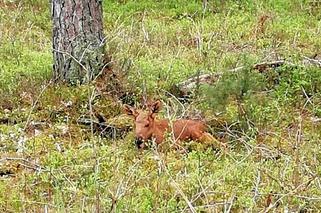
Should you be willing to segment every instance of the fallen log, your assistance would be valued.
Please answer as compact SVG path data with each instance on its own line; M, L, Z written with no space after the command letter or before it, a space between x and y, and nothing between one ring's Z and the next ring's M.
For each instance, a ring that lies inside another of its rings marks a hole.
M305 57L304 55L304 58L303 63L305 64L319 66L317 67L321 68L321 60L318 60L314 58Z
M230 73L242 71L245 67L246 66L243 66L228 70L225 72L218 72L214 73L197 75L190 78L178 84L172 86L171 90L169 91L179 99L182 98L187 98L192 92L192 91L200 85L202 85L206 84L211 85L217 82L222 77L223 73L230 72ZM275 61L258 63L253 65L252 67L253 69L259 71L257 72L263 73L267 71L284 65L295 66L301 66L285 60L277 60ZM321 67L321 60L314 59L307 57L303 57L305 58L301 61L304 66L309 65Z

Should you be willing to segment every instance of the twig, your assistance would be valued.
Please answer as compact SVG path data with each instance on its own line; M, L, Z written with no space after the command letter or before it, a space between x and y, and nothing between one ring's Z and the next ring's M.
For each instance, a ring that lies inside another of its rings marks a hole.
M88 101L90 113L90 120L91 136L91 140L93 144L93 151L95 159L95 175L97 175L99 171L99 165L100 165L97 153L96 141L94 138L94 134L93 119L93 110L92 103L95 96L95 90L94 88L91 92L90 96L88 97ZM95 199L96 205L96 212L100 212L100 198L99 193L100 191L99 184L97 184L95 198L96 196L96 201Z
M287 196L288 196L294 193L300 189L300 188L308 183L311 183L309 182L313 181L313 179L308 180L306 183L303 183L299 185L294 189L285 194L284 194L277 199L274 203L264 210L260 212L268 213L266 212L268 212L278 204L281 200Z
M208 3L208 0L203 0L203 5L202 3L203 11L203 15L206 11Z
M67 174L60 169L58 169L58 170L65 179L70 185L70 187L71 185L73 189L76 190L77 187L76 187L66 175ZM51 174L57 179L58 179L52 172Z
M192 213L196 213L196 210L189 199L187 197L183 191L179 186L178 184L173 178L169 172L169 171L163 160L160 156L158 152L155 153L158 155L158 159L160 164L163 168L163 169L169 177L171 181L171 184L183 198L187 204L189 208Z
M185 106L178 100L176 96L175 96L171 93L165 90L161 89L162 91L173 98L182 108L184 112L186 111Z
M45 205L47 205L53 208L54 208L58 209L59 207L52 204L47 203L43 202L32 201L28 200L20 200L14 199L10 201L19 203L20 202L32 204Z
M1 159L0 158L0 162L9 161L21 161L30 165L31 165L33 166L28 166L24 164L20 164L22 165L35 170L44 170L44 168L40 165L32 162L24 158L8 157L6 157Z
M53 51L63 54L64 54L70 57L83 68L86 72L87 73L89 73L87 68L80 62L82 61L80 61L70 54L70 53L63 51L55 49L53 49Z
M30 122L31 116L32 113L39 101L41 97L45 91L49 86L52 82L52 80L50 80L48 84L45 85L42 89L40 93L37 97L35 101L34 101L30 110L28 114L27 120L23 129L24 132L28 126L29 122Z
M260 194L259 190L259 186L261 179L261 175L260 170L257 170L257 175L256 180L254 184L254 191L253 202L256 203L256 200L257 198Z
M128 170L124 177L120 180L119 181L117 185L116 191L114 194L110 189L109 192L112 197L112 204L110 208L110 212L114 212L114 211L116 207L117 200L119 199L126 194L126 191L129 184L132 179L133 175L136 170L138 165L148 156L144 154L143 158L140 159L135 162ZM124 179L127 178L127 180ZM135 184L134 182L133 184Z
M279 185L281 189L284 189L285 187L285 185L280 181L276 178L271 175L267 170L266 172L266 169L259 168L259 171L263 172L263 173L273 180ZM284 180L283 182L285 182Z
M194 198L192 198L190 202L193 203L200 198L203 194L206 198L206 190L211 186L207 186L206 189L203 187L201 183L200 183L202 190L198 193L195 195L194 194ZM187 210L188 206L181 211L184 212ZM196 207L196 206L193 208L200 208L200 206ZM208 200L207 203L209 203Z
M145 41L149 42L150 41L148 32L146 30L144 24L144 22L146 14L146 10L144 10L143 15L141 22L141 25L144 36L144 42L147 42Z
M310 103L313 107L313 104L310 97L308 96L303 86L301 86L301 89L304 94L304 95L306 98L307 99L303 107L304 109L306 107L307 103Z
M235 199L235 194L233 194L229 202L228 202L229 204L228 209L224 212L228 213L231 212L231 209L233 205L233 203Z

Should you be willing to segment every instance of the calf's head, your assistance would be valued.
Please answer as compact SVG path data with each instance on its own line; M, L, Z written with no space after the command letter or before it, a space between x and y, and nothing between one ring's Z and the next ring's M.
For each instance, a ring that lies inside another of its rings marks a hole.
M161 102L160 101L156 101L150 104L149 103L148 109L147 111L141 110L137 110L136 108L126 105L124 107L126 114L131 116L134 118L135 128L135 141L138 148L143 148L144 146L144 141L146 141L152 138L154 133L155 133L155 119L156 115L159 111L161 106Z

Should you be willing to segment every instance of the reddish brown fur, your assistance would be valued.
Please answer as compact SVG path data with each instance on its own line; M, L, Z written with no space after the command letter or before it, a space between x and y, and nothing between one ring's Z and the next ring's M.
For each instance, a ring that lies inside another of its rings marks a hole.
M200 121L193 120L181 119L177 120L172 123L172 129L169 120L165 119L160 119L162 120L155 119L156 115L160 108L160 101L157 101L150 105L150 111L148 112L136 109L129 106L125 105L125 110L127 114L133 116L135 120L135 134L136 140L143 142L153 138L158 145L163 142L166 132L172 130L174 134L175 142L181 140L195 140L204 142L205 141L215 141L216 139L210 134L206 132L206 127L204 123ZM144 147L143 143L137 145L140 147Z

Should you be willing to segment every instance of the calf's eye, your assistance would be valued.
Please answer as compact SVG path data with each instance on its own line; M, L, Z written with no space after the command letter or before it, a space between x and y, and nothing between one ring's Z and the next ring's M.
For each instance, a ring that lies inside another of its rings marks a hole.
M149 127L149 123L148 123L144 125L146 126L144 127Z

